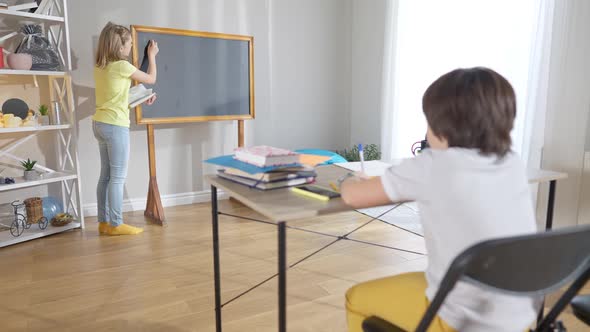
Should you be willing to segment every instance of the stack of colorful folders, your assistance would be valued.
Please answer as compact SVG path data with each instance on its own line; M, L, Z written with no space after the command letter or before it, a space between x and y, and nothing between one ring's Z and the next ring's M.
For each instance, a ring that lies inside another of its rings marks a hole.
M217 175L222 178L254 188L262 190L274 189L301 185L313 182L316 176L316 172L312 166L302 164L300 161L300 155L286 150L263 146L258 146L246 149L242 148L236 150L236 155L227 155L206 160L205 162L220 166Z

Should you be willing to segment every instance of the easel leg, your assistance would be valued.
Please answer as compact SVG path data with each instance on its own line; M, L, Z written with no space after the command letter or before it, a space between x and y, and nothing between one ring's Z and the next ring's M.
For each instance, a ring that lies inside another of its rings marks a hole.
M144 212L144 216L148 217L158 224L162 225L162 226L166 224L163 207L161 203L159 191L156 179L155 177L150 177L147 202L146 204L146 208Z
M144 212L145 216L152 219L157 223L161 225L165 225L165 219L164 212L157 183L156 173L155 156L154 129L152 125L148 124L147 127L148 149L149 165L150 177L146 208Z
M244 120L236 120L238 121L237 125L238 129L238 147L243 147L244 145ZM238 200L233 197L229 197L230 200L237 202L239 202L239 200Z
M238 147L243 147L244 145L244 120L238 120Z

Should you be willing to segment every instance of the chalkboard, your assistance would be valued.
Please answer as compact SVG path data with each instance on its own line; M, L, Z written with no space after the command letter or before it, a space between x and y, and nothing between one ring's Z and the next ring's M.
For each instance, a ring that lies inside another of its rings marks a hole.
M132 26L133 51L133 64L139 68L142 63L149 40L156 40L160 50L157 56L157 83L153 86L147 86L157 93L157 101L152 105L143 105L136 107L136 123L141 124L196 122L223 120L241 120L254 118L253 41L253 37L245 36L141 26Z

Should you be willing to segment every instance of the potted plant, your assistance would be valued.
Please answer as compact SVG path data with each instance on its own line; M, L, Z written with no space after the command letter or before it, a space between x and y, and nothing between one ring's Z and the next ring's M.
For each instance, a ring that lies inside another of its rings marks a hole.
M25 180L29 181L32 180L36 180L38 177L38 173L34 169L34 167L36 163L36 161L32 161L29 159L25 160L27 161L21 161L21 165L23 166L24 170L24 176Z
M381 160L381 152L379 146L375 144L369 144L364 147L364 161L377 160ZM347 149L340 151L335 151L350 162L360 161L358 146L354 145L351 149Z
M38 111L40 115L40 121L41 125L49 125L48 106L43 104L41 106L40 104Z

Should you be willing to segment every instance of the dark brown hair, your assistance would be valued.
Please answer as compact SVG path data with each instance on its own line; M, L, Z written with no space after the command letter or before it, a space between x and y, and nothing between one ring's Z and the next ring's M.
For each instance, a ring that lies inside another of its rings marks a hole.
M457 69L443 75L430 85L424 94L422 101L423 110L430 128L435 135L447 140L449 147L478 148L483 155L496 154L503 157L510 149L511 145L510 134L516 114L516 100L514 90L508 81L498 73L490 69L481 67L466 69Z

